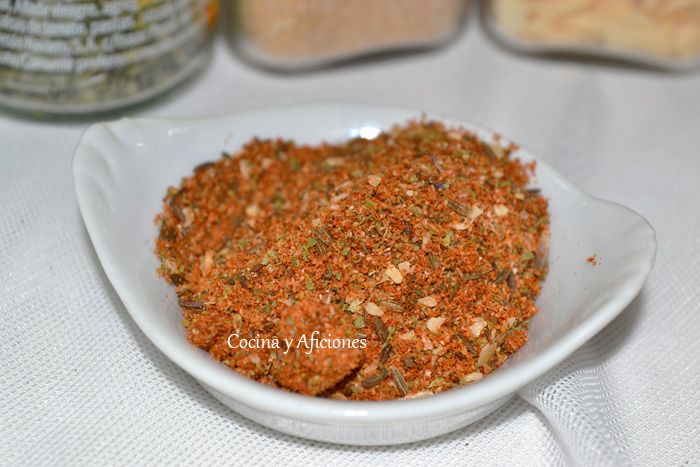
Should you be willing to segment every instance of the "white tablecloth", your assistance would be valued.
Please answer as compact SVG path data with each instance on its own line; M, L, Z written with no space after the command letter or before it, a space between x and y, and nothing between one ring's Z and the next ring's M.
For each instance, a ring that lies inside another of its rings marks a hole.
M264 463L405 465L410 464L556 465L569 464L700 465L700 141L700 74L672 75L625 68L519 57L495 45L472 23L457 41L439 51L357 64L309 74L277 75L259 71L237 60L222 42L217 45L212 63L199 78L171 98L139 113L146 115L189 116L225 113L250 107L313 100L337 100L394 104L462 118L495 128L529 148L591 194L628 205L650 220L658 232L659 248L656 265L641 295L608 327L572 357L492 415L471 426L440 438L404 446L377 448L341 447L292 438L253 424L220 404L155 348L136 327L103 274L79 216L72 185L70 158L85 124L36 122L0 116L0 464L260 464Z

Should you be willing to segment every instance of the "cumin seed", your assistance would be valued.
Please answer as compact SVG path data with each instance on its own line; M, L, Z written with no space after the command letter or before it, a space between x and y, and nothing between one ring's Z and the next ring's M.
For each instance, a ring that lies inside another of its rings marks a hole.
M368 389L376 386L380 384L387 376L387 370L381 367L377 374L367 378L361 382L362 388Z
M379 365L383 365L389 358L391 354L392 350L392 346L390 344L386 344L379 353L378 362Z
M435 269L437 269L440 267L440 263L438 257L433 254L429 254L428 257L432 267Z
M507 277L507 282L508 286L511 290L515 290L516 288L516 280L515 275L512 269L511 269Z
M200 310L204 308L204 305L202 301L199 301L181 300L182 299L178 300L180 306L184 308L196 309L200 309Z
M381 318L375 315L372 319L372 323L375 331L377 335L381 342L385 342L388 337L388 331Z
M494 282L496 284L498 284L506 280L510 272L510 270L508 269L504 269L499 271L496 278Z
M403 376L400 371L396 368L392 367L391 370L393 379L396 386L401 392L404 396L408 394L409 389L407 384Z
M469 217L469 209L464 205L458 202L452 200L448 200L447 203L448 206L457 213L464 217Z
M479 279L487 274L493 270L489 268L489 269L484 270L471 273L464 274L462 277L463 281Z

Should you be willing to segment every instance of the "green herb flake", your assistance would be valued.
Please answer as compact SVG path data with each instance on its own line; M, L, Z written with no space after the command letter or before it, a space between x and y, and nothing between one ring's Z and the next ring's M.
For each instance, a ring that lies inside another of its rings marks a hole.
M289 159L289 163L290 167L293 172L298 172L301 168L301 164L300 162L297 158L293 157Z
M240 313L235 313L233 316L233 320L234 326L236 329L240 329L242 325L243 319L242 315L238 314Z
M428 388L431 389L437 386L441 385L445 383L445 380L442 378L438 378L440 377L436 378L429 383Z
M445 236L443 237L442 242L443 247L448 248L449 248L452 242L453 234L452 230L448 230Z
M319 375L313 375L308 381L307 387L317 387L321 381L321 376Z
M357 328L363 328L365 325L365 320L363 315L359 315L353 322L354 326Z
M521 255L521 259L524 263L533 259L535 255L534 254L532 251L526 251Z
M305 282L305 286L307 290L314 290L315 286L312 278L307 278Z

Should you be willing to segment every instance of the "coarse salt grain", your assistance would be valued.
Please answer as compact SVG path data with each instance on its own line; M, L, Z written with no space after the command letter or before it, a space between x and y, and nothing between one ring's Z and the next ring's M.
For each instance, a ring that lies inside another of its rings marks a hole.
M505 207L507 206L500 204L498 204L494 206L494 212L498 217L502 217L507 215L509 211L508 207Z
M461 382L464 384L479 381L484 378L482 373L477 371L469 374L463 377Z
M437 333L439 329L442 325L444 323L445 319L444 317L433 317L428 320L426 325L428 329L431 333Z
M477 218L482 214L483 214L483 210L480 207L476 206L472 206L469 213L469 219L473 221Z
M493 343L489 343L483 347L479 355L477 363L477 367L480 367L486 365L494 354L496 350L496 345Z
M399 270L403 273L409 273L413 270L412 269L411 263L407 261L403 261L397 265Z
M430 308L434 308L437 304L437 300L432 296L427 296L421 298L417 300L418 303L422 305Z
M214 250L207 250L202 258L200 262L200 268L201 272L205 275L209 273L214 263L213 259L214 257Z
M486 321L482 318L478 317L474 321L470 326L470 328L469 328L471 332L474 337L479 337L483 329L487 325Z
M403 275L402 275L400 270L395 266L393 265L389 265L386 270L385 274L393 283L398 284L402 283L403 279Z
M372 302L369 302L365 304L365 310L369 315L376 316L383 316L384 312L383 311L379 306Z
M377 187L381 182L381 177L376 175L369 175L368 178L368 183L373 187Z
M249 356L250 361L255 365L259 365L261 363L261 359L259 355L256 353L252 352Z
M194 213L193 209L189 207L186 207L182 209L182 213L183 213L185 219L183 225L186 228L190 226L191 226L194 221Z
M250 164L247 160L243 159L242 158L239 162L239 168L242 178L246 179L246 180L250 178L251 169Z
M433 391L427 390L423 390L425 391L420 391L414 394L410 394L405 396L403 399L408 400L420 398L429 396L434 394Z
M336 195L331 198L330 197L330 202L333 204L337 203L349 197L349 194L347 193L343 193Z

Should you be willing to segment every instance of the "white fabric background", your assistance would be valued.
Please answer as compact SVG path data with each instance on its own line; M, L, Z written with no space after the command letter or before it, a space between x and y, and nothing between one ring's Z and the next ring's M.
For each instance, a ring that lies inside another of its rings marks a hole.
M594 195L626 204L648 218L657 230L659 248L656 265L641 295L610 326L559 367L529 387L498 412L469 427L440 438L404 446L380 448L340 447L291 438L255 425L224 407L151 345L131 319L106 280L87 237L75 202L70 165L71 155L85 124L32 122L0 116L0 463L9 465L114 464L312 464L557 465L578 463L585 465L700 465L700 285L700 74L672 75L604 65L532 59L506 52L486 38L478 26L471 24L453 45L431 53L374 61L304 75L277 75L259 71L236 60L220 42L211 64L199 78L170 98L139 113L151 115L190 116L223 113L250 107L313 100L339 100L395 104L458 117L494 128L533 150L574 182Z

